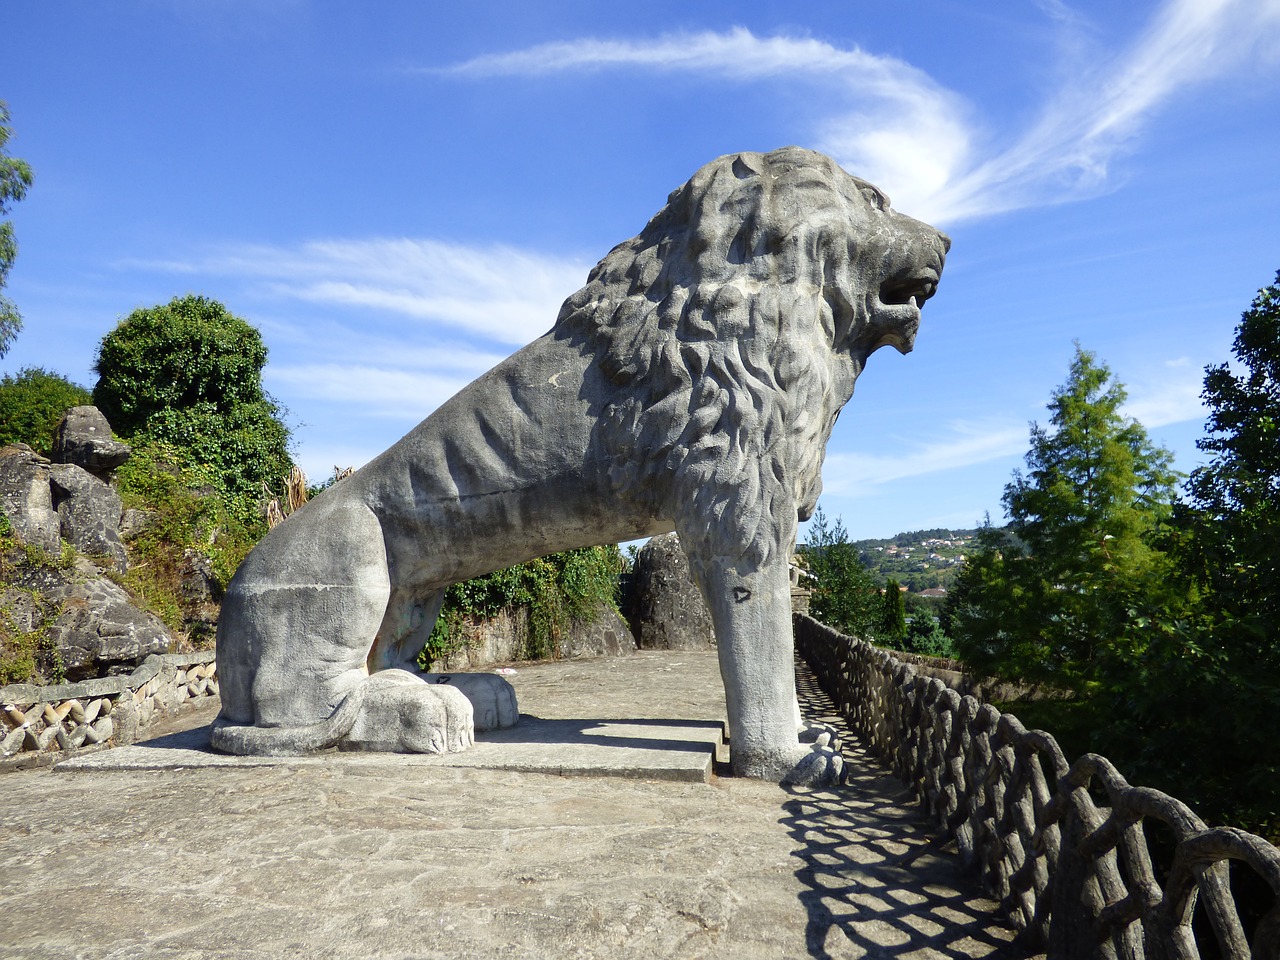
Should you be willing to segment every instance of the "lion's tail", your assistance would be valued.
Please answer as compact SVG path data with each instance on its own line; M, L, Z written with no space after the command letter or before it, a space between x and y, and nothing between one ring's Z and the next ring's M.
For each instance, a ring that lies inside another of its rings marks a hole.
M361 683L343 700L328 719L307 726L291 727L263 727L230 724L219 716L212 725L210 742L213 749L221 752L242 755L277 757L302 755L334 746L351 730L363 706L367 683Z

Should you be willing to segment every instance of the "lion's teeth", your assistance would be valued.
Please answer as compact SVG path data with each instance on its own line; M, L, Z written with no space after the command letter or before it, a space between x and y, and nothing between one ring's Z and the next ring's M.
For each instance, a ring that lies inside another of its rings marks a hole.
M913 294L909 299L908 303L911 307L915 309L919 309L916 298Z

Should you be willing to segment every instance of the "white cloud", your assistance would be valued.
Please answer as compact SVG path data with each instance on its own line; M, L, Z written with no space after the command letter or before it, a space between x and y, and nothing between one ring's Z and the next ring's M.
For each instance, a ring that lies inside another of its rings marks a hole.
M1167 374L1156 382L1128 386L1129 399L1121 410L1122 415L1133 418L1148 429L1188 421L1204 421L1208 413L1200 397L1203 384L1202 372L1191 367L1189 363L1179 364L1175 361L1167 364Z
M512 52L486 55L430 72L468 78L524 76L621 68L710 74L740 82L777 77L822 81L831 110L808 134L812 145L835 156L845 167L885 188L899 209L941 224L1089 196L1107 187L1110 164L1139 130L1141 123L1181 90L1274 54L1280 47L1280 0L1169 0L1146 29L1124 52L1107 61L1076 41L1082 31L1082 19L1060 0L1043 0L1041 11L1058 30L1072 67L1032 128L1008 138L1010 146L978 155L981 136L968 101L903 60L805 37L758 37L744 28L631 41L590 38L546 44ZM770 93L784 88L773 82Z
M943 472L1018 455L1027 451L1029 433L1027 423L1002 420L977 422L958 421L949 425L949 434L893 454L833 453L827 456L823 472L824 495L851 496L870 493L874 488L905 478Z
M345 362L341 363L303 363L272 366L270 381L287 387L291 396L319 400L358 405L365 414L417 421L456 393L482 372L483 368L469 375L446 375L437 371L402 367L380 367Z
M146 264L170 272L199 272L256 279L277 296L324 305L367 308L482 336L503 344L522 345L551 328L563 299L582 285L590 265L578 260L531 252L504 245L473 246L430 239L375 238L367 239L314 241L291 247L256 246L214 255L196 262L168 261Z

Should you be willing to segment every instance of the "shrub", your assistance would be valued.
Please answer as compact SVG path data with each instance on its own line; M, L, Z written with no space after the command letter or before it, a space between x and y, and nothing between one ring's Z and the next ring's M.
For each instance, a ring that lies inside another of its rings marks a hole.
M56 373L39 368L29 367L21 370L16 376L6 374L0 381L0 446L18 442L25 443L46 457L51 451L55 432L59 421L69 408L93 402L89 391Z
M489 618L508 608L528 607L530 612L530 633L525 652L526 659L541 659L555 656L559 638L571 621L592 623L607 606L616 607L617 578L625 565L617 546L603 546L568 551L533 560L450 586L446 592L444 606L418 661L424 669L462 648L464 622Z
M211 467L210 483L229 498L228 503L247 515L255 511L264 489L274 489L289 471L288 434L280 407L262 390L261 374L268 352L257 330L216 301L195 295L172 300L169 304L135 311L102 339L94 366L99 378L93 392L94 401L119 434L132 441L167 443L177 453L184 467Z

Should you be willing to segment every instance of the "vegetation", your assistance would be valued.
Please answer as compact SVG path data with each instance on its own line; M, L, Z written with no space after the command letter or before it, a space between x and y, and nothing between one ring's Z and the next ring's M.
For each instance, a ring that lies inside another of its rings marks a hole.
M907 635L907 625L905 607L902 594L903 588L896 580L890 579L885 586L882 596L881 616L878 633L880 638L891 645L900 645Z
M1197 444L1211 459L1191 475L1168 542L1181 586L1193 602L1181 615L1148 624L1156 637L1128 694L1140 734L1136 763L1157 782L1175 784L1189 800L1216 819L1238 823L1275 839L1280 836L1280 760L1274 737L1280 700L1280 567L1276 546L1280 530L1280 275L1260 291L1238 324L1232 350L1239 373L1226 364L1207 367L1202 396L1210 410L1205 437Z
M289 433L278 405L263 391L261 376L268 352L257 330L216 301L195 295L172 300L168 305L136 310L102 339L94 367L99 377L92 398L118 434L134 444L161 443L180 460L182 468L208 469L207 480L243 518L256 516L265 490L276 488L290 470Z
M17 442L25 443L46 457L51 451L57 425L67 410L72 407L91 403L91 395L86 389L55 373L39 368L24 368L16 376L6 375L0 379L0 446Z
M864 563L880 584L891 578L906 586L912 595L931 588L952 589L966 557L976 545L974 541L977 530L932 529L903 532L890 539L863 539L854 542Z
M21 201L35 180L32 169L25 161L8 155L6 145L12 135L9 112L5 103L0 100L0 217L7 216L11 203ZM4 356L22 326L22 318L15 304L0 292L0 358ZM11 222L3 218L0 222L0 291L4 289L10 271L17 254L17 246Z
M527 660L555 657L560 637L571 622L592 623L607 606L616 609L618 578L625 565L617 546L604 546L568 551L540 558L451 586L447 589L444 606L418 662L425 670L465 646L465 623L490 618L507 608L527 607L530 612L530 630L524 653Z
M1280 838L1280 760L1273 737L1280 700L1280 566L1275 549L1280 527L1280 273L1243 314L1233 346L1235 363L1207 367L1203 395L1211 414L1200 447L1211 459L1190 476L1184 498L1178 499L1167 452L1152 445L1139 425L1118 415L1124 390L1092 355L1078 348L1069 378L1050 403L1052 430L1033 428L1027 475L1017 474L1005 490L1008 529L984 528L947 606L950 634L970 667L1065 690L1070 698L1009 704L1029 724L1051 729L1071 756L1090 750L1110 756L1132 781L1164 790L1187 801L1206 818Z
M977 670L1084 693L1125 673L1146 648L1149 633L1139 626L1141 612L1166 600L1164 586L1170 574L1168 559L1155 545L1162 523L1169 517L1178 475L1171 470L1169 452L1152 444L1141 425L1118 412L1127 395L1105 364L1077 345L1066 383L1052 394L1049 429L1033 423L1026 475L1016 471L1002 498L1010 522L1005 530L985 529L979 534L980 549L967 565L949 599L949 631L963 659Z
M882 605L877 585L860 558L857 547L849 541L847 532L840 518L831 523L819 505L812 519L808 532L808 542L799 550L811 577L810 609L814 618L847 635L868 638L876 635L882 619Z
M13 582L42 569L65 570L74 562L74 555L66 544L58 556L52 556L33 546L21 544L14 535L7 517L0 512L0 584L10 585L3 593L5 602L0 604L0 685L24 682L61 682L64 678L64 669L57 650L44 629L29 631L21 628L17 622L20 607L27 606L42 622L57 613L38 592Z
M198 647L212 642L214 637L189 628L199 622L196 602L182 594L182 575L192 553L208 559L216 583L225 585L254 544L267 532L265 518L246 518L217 493L210 465L184 466L184 456L173 447L157 441L136 446L130 459L117 470L116 477L124 508L140 510L146 518L142 530L127 543L130 561L128 572L119 579L133 597L179 634L191 632L190 641Z

